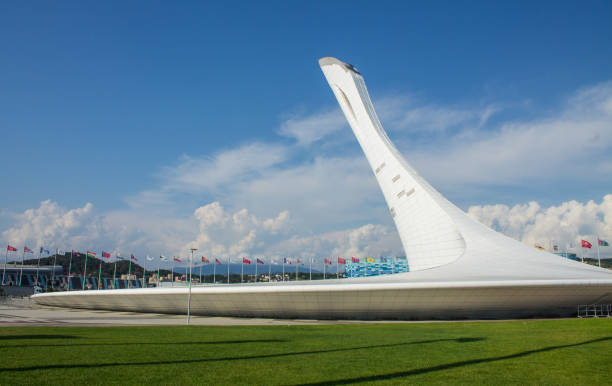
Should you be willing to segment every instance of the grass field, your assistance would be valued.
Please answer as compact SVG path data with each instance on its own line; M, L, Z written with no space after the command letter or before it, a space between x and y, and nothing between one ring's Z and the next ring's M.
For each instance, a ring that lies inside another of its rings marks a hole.
M461 323L424 323L356 325L197 327L3 327L0 331L0 384L115 384L119 383L150 384L251 384L396 383L577 384L609 384L612 380L612 320L578 320L561 320Z

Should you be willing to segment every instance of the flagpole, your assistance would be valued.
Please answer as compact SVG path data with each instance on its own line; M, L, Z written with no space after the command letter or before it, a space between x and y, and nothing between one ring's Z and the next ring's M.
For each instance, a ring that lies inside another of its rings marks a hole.
M324 278L323 278L325 281L326 277L326 270L327 260L325 257L324 264Z
M268 281L270 284L271 280L271 265L272 259L270 258L269 262L268 266L269 264L269 279Z
M216 284L216 267L217 263L215 259L215 262L213 266L213 284Z
M244 256L241 263L241 283L243 283L243 276L244 260Z
M145 257L143 272L143 283L142 287L145 288L146 278L146 267L147 261L149 257L147 254Z
M199 272L200 270L199 275L199 281L201 285L202 283L202 263L200 263Z
M312 280L312 257L310 257L309 266L309 280Z
M296 277L296 281L298 281L298 271L299 263L297 261L298 260L300 259L296 259Z
M87 265L87 261L89 253L88 249L86 252L86 257L84 266L83 277L83 281L82 290L85 290L86 272Z
M22 283L22 278L24 262L25 250L25 245L24 248L22 255L22 258L20 274L19 284L20 288Z
M37 263L36 280L35 282L37 286L38 285L39 275L40 259L42 252L43 247L41 247L40 251L39 249L39 254Z
M98 290L100 290L101 273L101 271L102 261L100 261L99 270L98 285Z
M131 286L130 284L131 274L131 268L132 254L130 254L129 262L128 279L127 277L128 284L128 288L132 287Z
M255 266L256 268L255 272L256 270L255 275L255 282L257 282L258 268L258 264L259 264L257 260L257 257L255 262L256 262Z
M599 241L599 237L597 234L597 252L598 262L598 266L601 267L600 252Z
M175 256L173 256L172 267L172 274L171 278L172 282L172 286L174 286L174 270Z
M228 260L227 277L227 283L230 284L230 259L231 259L228 255Z
M55 271L56 261L59 250L60 249L56 248L56 253L54 256L54 261L52 271L52 278L51 285L52 289L54 289Z
M189 261L189 289L188 294L187 315L187 325L191 324L190 323L190 309L191 289L191 283L192 269L192 265L193 255L194 251L197 251L197 248L191 248L191 255Z
M117 262L117 258L116 256L114 264L113 281L113 289L116 289L116 272Z
M285 279L285 268L286 258L283 258L282 276L282 280L284 283Z
M159 287L160 281L160 267L161 263L158 263L158 272L157 272L158 274L157 287Z
M2 285L6 284L5 283L5 279L6 267L8 259L8 245L6 250L5 257L5 263L3 268Z
M337 269L336 273L337 275L337 279L339 279L339 257L337 257Z
M71 283L71 267L73 256L73 250L71 250L69 266L68 277L68 291L70 291Z

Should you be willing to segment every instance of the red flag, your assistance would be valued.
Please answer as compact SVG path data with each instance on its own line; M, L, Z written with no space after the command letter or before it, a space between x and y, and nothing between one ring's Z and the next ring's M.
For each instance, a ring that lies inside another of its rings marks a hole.
M24 246L24 252L27 252L32 253L32 250L27 247L28 246Z
M12 251L16 252L17 250L18 249L12 246L8 245L7 247L7 251Z
M338 263L341 264L346 264L346 260L343 258L338 258Z
M324 260L325 265L326 264L328 263L328 259L326 257Z
M203 255L201 258L202 262L209 263L211 262L205 257Z
M297 260L297 264L300 264L301 262L299 258Z
M110 253L104 252L103 250L102 255L102 257L106 258L110 258L111 257Z
M222 264L220 260L217 258L215 258L217 264Z
M92 252L88 250L87 253L87 255L96 256L96 253L94 252Z
M251 264L251 261L249 259L245 258L243 258L243 263L247 264Z
M177 262L181 263L182 261L179 259L175 257L174 256L174 261Z
M585 240L581 240L582 242L582 247L585 248L592 248L592 244L589 242Z
M357 263L361 262L360 261L359 258L352 257L352 262Z
M138 261L138 260L132 253L130 257L132 260Z

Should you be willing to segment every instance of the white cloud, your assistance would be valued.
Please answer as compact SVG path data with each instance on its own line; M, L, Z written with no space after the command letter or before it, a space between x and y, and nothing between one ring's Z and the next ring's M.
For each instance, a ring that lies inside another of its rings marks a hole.
M580 241L584 239L595 245L597 236L608 241L612 240L612 194L607 194L599 204L593 201L582 203L575 201L569 201L556 206L543 208L536 202L510 207L501 204L495 205L475 206L469 207L468 214L482 223L509 236L524 242L529 245L538 244L549 247L553 241L564 250L567 244L580 247ZM604 247L600 249L601 255L612 257L612 250L608 247ZM590 257L595 257L595 248L588 252Z
M346 120L339 108L328 111L320 112L307 116L297 115L283 122L278 132L280 135L296 139L299 145L308 145L332 134L348 127Z
M164 168L158 173L158 185L126 199L130 207L94 215L91 203L76 209L63 209L50 200L13 218L16 224L1 234L12 243L54 244L62 248L106 248L124 252L185 255L188 246L197 246L202 254L217 255L263 254L271 256L331 256L403 254L386 205L370 169L339 110L335 109L291 118L280 125L279 134L296 139L294 144L256 142L220 151L211 156L183 156L175 165ZM501 109L497 104L466 108L429 104L407 97L384 98L375 103L384 123L410 162L436 186L467 195L481 186L520 185L526 181L562 179L574 184L595 173L600 180L609 181L612 176L612 83L605 83L577 92L557 111L544 118L508 122L493 128L490 118ZM571 201L558 207L542 208L537 203L508 207L500 205L469 208L472 215L512 236L529 243L541 242L545 239L573 240L597 232L611 238L609 200L607 195L602 204L582 204ZM334 142L341 134L351 139L351 144Z
M442 138L425 147L403 146L411 162L426 176L441 186L517 185L535 181L556 182L570 178L574 183L587 181L596 176L599 180L612 178L612 173L609 166L612 161L612 89L612 83L604 83L579 92L568 101L564 108L546 118L529 121L517 121L504 124L496 130L487 130L466 128L452 137Z
M2 232L2 237L10 243L17 246L27 245L32 249L43 246L48 249L58 245L77 245L92 235L98 234L101 226L100 222L93 215L93 205L89 202L82 207L69 210L64 209L54 202L47 200L40 203L39 208L28 209L22 213L13 216L16 224L12 227Z

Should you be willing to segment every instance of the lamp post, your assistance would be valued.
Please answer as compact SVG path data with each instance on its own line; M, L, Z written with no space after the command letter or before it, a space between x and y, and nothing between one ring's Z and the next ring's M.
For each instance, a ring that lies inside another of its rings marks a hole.
M191 271L193 256L194 252L197 251L197 248L190 248L191 254L189 262L189 282L188 287L189 285L188 294L187 317L187 325L191 324L190 323L190 308L191 288L191 279L192 269Z

